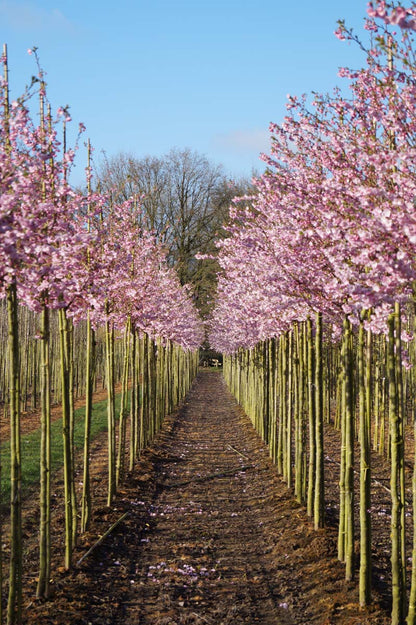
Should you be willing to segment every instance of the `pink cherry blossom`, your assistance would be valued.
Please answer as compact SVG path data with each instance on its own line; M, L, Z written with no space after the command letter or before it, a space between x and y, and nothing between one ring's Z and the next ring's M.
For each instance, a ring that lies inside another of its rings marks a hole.
M219 244L219 260L222 271L219 277L217 304L211 322L211 344L218 350L235 351L240 347L251 347L261 340L284 332L296 321L301 321L320 310L328 324L340 327L345 314L356 324L364 311L371 310L372 314L366 325L377 332L386 330L385 322L395 302L408 302L416 276L415 258L416 226L414 199L416 192L416 179L413 166L416 154L414 149L416 86L407 59L411 58L412 41L408 37L390 44L381 26L379 44L368 52L368 65L361 70L342 70L349 83L349 95L343 98L336 89L332 95L315 94L309 106L305 98L289 97L288 114L281 125L271 124L272 152L264 157L268 171L255 182L257 190L251 211L237 201L231 209L227 238ZM384 19L386 5L379 2L376 17ZM354 36L341 24L341 33L350 39ZM394 65L389 58L389 49L394 49ZM402 20L405 13L397 10L394 15Z

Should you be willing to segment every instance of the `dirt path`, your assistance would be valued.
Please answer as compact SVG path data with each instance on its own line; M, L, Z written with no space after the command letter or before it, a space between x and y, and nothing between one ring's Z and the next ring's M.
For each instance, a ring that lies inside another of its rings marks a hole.
M127 511L128 515L98 548L71 574L62 574L54 580L55 596L51 602L30 606L27 623L90 625L181 625L189 624L244 625L336 624L385 625L389 622L388 614L376 605L370 613L358 610L356 585L347 585L343 580L343 566L336 561L336 531L330 528L315 533L305 513L278 477L265 449L249 422L227 390L221 375L201 371L181 411L169 418L152 449L146 453L121 493L113 514L119 517ZM91 542L85 542L79 557L84 553Z

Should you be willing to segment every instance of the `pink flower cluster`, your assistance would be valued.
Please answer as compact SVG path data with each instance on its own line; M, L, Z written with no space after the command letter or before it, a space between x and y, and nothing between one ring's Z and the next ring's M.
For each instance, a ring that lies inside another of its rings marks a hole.
M167 266L165 252L161 246L157 244L153 235L140 227L140 206L134 199L116 207L111 207L106 218L95 220L93 244L89 252L88 282L82 290L80 307L81 311L89 307L92 321L99 326L109 318L115 326L121 328L130 316L135 328L143 331L153 338L160 337L171 340L187 349L195 349L201 344L203 337L202 325L193 303L189 286L181 286L176 272Z
M57 135L57 125L61 117L68 123L69 117L65 109L59 109L56 122L46 116L38 127L33 124L24 97L9 106L5 88L0 99L2 111L0 123L0 295L4 295L9 285L16 283L19 301L38 312L44 307L63 308L77 321L86 318L88 310L96 326L109 318L115 326L122 327L130 315L135 327L155 337L170 339L186 349L196 349L203 340L203 330L188 287L181 286L175 272L168 268L164 252L152 235L139 227L140 206L137 200L113 207L109 197L97 193L83 194L73 190L67 182L67 173L74 155L72 150L62 154ZM40 83L41 95L45 98L44 85Z
M219 278L217 305L212 317L210 343L217 351L234 352L240 347L248 348L269 337L276 336L318 311L337 329L346 315L356 324L364 311L372 311L368 326L377 332L384 331L386 318L395 302L407 302L416 278L416 170L414 165L416 157L416 85L409 59L413 58L410 38L394 42L394 66L380 34L380 46L370 52L367 67L359 71L345 73L349 81L349 96L343 97L336 90L332 96L315 96L310 108L304 99L290 98L290 113L281 125L271 124L272 146L271 155L263 157L267 165L267 172L254 182L257 190L250 209L237 200L231 212L227 238L219 244L219 260L222 270ZM379 2L378 12L385 10Z
M403 29L416 30L416 4L412 3L412 7L406 8L400 5L396 6L390 3L385 2L385 0L376 0L376 2L369 2L367 12L370 17L383 19L386 24L396 25Z

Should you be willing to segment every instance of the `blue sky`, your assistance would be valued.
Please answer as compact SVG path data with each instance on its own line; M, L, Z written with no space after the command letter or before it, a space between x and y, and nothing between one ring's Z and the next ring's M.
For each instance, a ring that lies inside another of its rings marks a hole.
M147 155L161 156L172 148L191 148L207 156L214 164L223 164L229 177L250 176L253 170L263 170L258 153L269 150L268 126L271 121L279 123L285 114L286 94L298 95L313 91L326 92L343 83L336 73L340 66L360 67L365 61L355 45L338 41L333 33L340 17L361 33L367 2L360 0L300 0L294 2L275 0L84 0L20 1L0 0L0 37L8 46L12 95L18 96L37 69L27 52L28 47L38 46L41 63L47 73L48 95L53 108L69 104L74 127L82 121L95 149L94 161L99 162L105 152L109 157L123 150L139 157ZM82 182L86 150L80 148L73 176L74 185Z

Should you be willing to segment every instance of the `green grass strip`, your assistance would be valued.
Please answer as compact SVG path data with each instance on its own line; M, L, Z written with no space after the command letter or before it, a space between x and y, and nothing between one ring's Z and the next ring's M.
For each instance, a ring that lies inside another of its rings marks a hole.
M25 495L25 489L39 483L40 465L40 428L32 433L22 436L21 448L22 460L22 488L23 498ZM52 422L51 429L51 459L52 473L63 466L63 448L62 419ZM10 498L10 442L5 440L0 449L2 474L1 485L1 503L6 504ZM107 399L94 404L91 423L91 441L102 432L107 431ZM84 422L85 408L79 408L74 411L74 441L75 451L82 450L84 442ZM116 396L116 416L120 408L121 394Z

